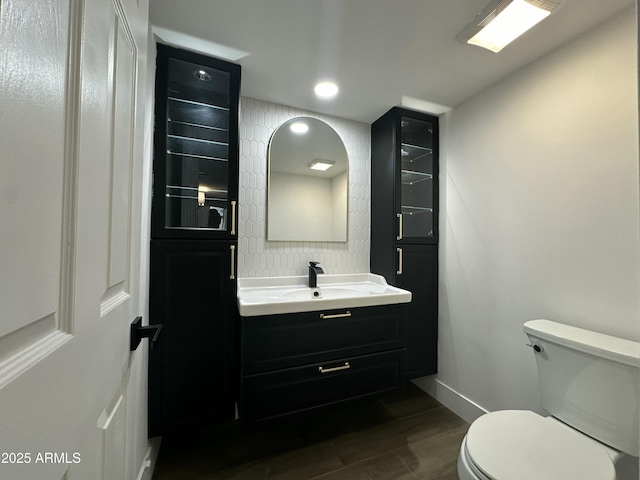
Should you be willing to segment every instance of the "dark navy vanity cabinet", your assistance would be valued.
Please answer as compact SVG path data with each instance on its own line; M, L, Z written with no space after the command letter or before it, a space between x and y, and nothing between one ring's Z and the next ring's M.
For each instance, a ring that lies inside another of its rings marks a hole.
M155 117L152 222L152 238L217 239L230 240L237 238L238 165L239 150L238 127L240 76L240 66L191 52L158 44Z
M184 50L158 44L154 141L151 261L150 266L150 323L162 326L162 331L149 355L149 436L158 436L234 417L237 379L236 330L236 272L238 173L238 125L240 66Z
M245 317L241 317L240 352L241 385L239 406L241 419L248 423L267 421L313 411L341 402L399 390L404 387L405 337L404 305L389 305L323 312L311 312Z
M438 297L438 117L397 107L390 110L371 125L371 243L370 264L371 272L384 276L388 283L412 292L412 302L407 305L407 377L412 378L437 373Z
M164 326L157 342L149 352L149 436L161 435L233 418L236 380L236 363L235 332L237 320L235 301L236 284L232 277L229 246L221 242L176 240L152 240L151 245L151 266L150 317L154 323Z

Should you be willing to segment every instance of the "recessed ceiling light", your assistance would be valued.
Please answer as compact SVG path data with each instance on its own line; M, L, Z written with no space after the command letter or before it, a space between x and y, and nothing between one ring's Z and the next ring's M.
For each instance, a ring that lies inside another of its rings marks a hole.
M322 98L331 98L336 96L338 92L338 87L335 83L327 81L326 81L315 84L314 91L316 95Z
M290 127L291 131L297 134L302 134L306 133L309 129L308 125L303 122L299 121L291 124Z

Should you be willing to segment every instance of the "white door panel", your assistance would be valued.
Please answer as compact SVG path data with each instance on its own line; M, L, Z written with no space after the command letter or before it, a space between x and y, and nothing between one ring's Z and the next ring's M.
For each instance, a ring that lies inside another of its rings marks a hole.
M64 170L68 163L65 158L65 83L68 48L66 32L69 14L67 2L4 0L0 10L0 141L2 148L0 166L0 198L2 209L0 228L0 304L3 312L0 324L0 360L6 360L18 350L24 350L43 336L57 329L60 321L62 286L66 280L65 272L61 272L62 237ZM62 31L43 27L48 22L61 26ZM25 25L33 26L39 32L34 36ZM0 384L12 376L6 370ZM11 341L1 341L11 336Z
M141 280L141 258L146 255L140 224L148 218L142 212L142 189L145 146L142 127L151 119L139 118L148 112L144 105L147 66L148 0L0 0L0 478L23 479L134 479L144 475L143 461L148 445L146 437L146 343L135 352L128 352L130 322L143 312L146 281Z

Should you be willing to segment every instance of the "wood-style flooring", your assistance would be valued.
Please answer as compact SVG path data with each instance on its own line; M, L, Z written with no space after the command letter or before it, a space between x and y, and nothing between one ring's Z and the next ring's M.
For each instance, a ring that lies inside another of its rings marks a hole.
M258 429L243 428L236 422L201 430L184 436L164 437L152 480L417 480L457 480L456 463L460 445L469 425L428 395L411 384L406 390L396 395L378 400L352 404L307 418Z

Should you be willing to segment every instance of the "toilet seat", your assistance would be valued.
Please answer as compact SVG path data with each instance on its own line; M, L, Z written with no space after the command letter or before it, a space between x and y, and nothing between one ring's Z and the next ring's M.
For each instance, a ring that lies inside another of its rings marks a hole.
M492 480L482 473L469 457L466 444L467 440L466 435L463 439L457 463L457 467L459 480Z
M486 478L492 480L564 480L571 479L590 480L616 480L615 465L612 460L613 450L550 417L543 417L533 412L517 410L504 410L490 413L482 416L472 423L465 439L466 450L465 455L467 462L478 478Z

